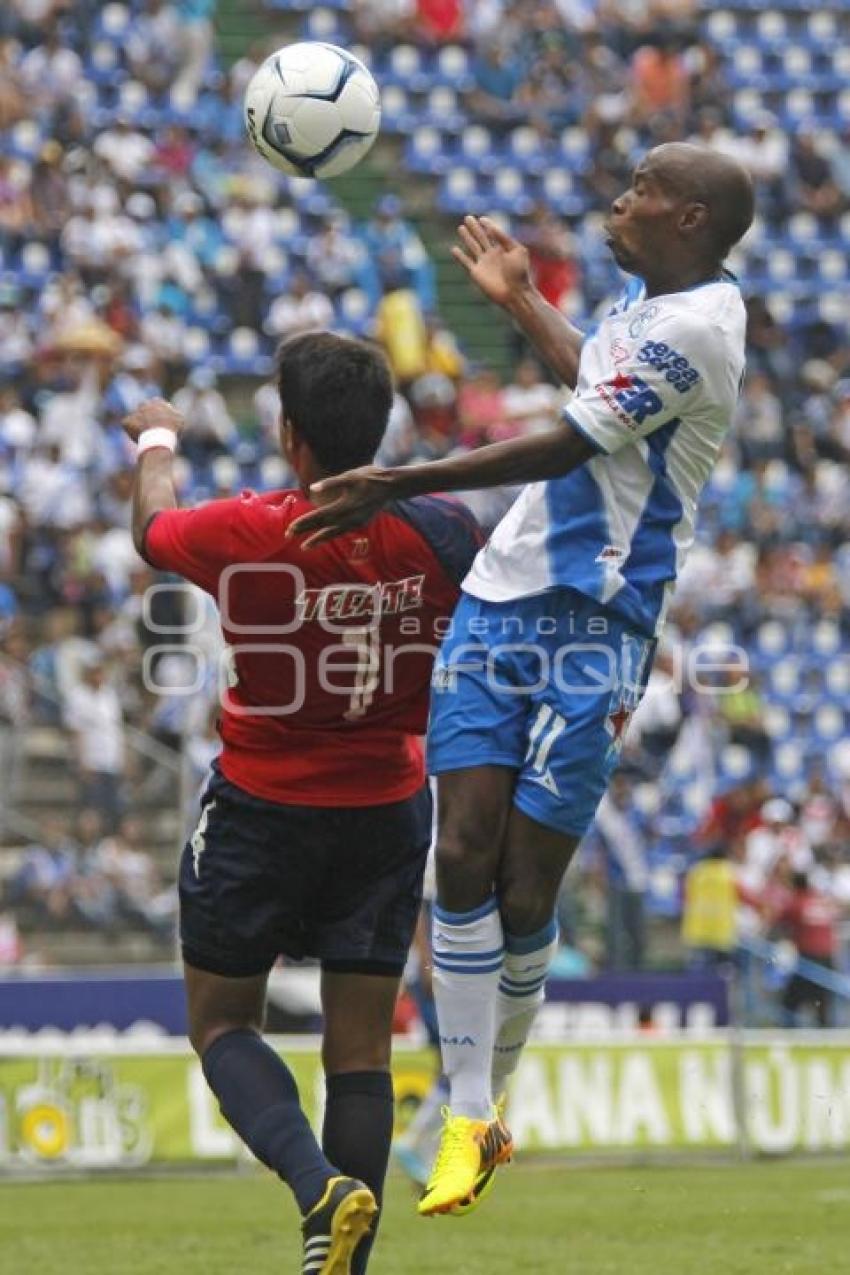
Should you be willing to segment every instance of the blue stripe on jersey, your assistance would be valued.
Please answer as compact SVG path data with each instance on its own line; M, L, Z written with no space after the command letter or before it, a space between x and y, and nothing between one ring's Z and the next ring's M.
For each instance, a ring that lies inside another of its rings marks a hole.
M676 577L676 547L672 532L683 516L683 506L667 473L666 452L681 422L679 418L674 418L646 438L649 451L648 461L655 478L643 512L633 537L629 556L621 569L627 583L617 596L619 608L632 611L641 622L641 627L647 627L653 633L664 599L665 585Z
M444 496L428 495L388 504L385 511L402 519L414 528L429 546L451 581L458 585L464 579L484 541L484 535L470 510L460 502Z
M550 579L558 583L569 580L569 586L598 600L601 595L603 576L603 564L595 562L601 547L611 542L611 534L601 492L586 463L563 478L547 481L545 492L549 523L547 546Z

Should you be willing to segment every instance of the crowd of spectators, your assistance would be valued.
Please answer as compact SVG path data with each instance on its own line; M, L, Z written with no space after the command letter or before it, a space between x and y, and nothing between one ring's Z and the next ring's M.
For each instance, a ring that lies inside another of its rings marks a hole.
M226 67L214 56L212 0L151 0L99 7L84 0L11 0L0 20L0 514L0 769L5 807L13 813L22 784L22 740L29 726L65 729L81 812L77 828L33 828L7 896L24 915L109 929L128 917L162 935L171 924L153 864L142 872L133 804L140 787L160 782L132 743L139 729L167 751L186 744L199 776L215 745L206 702L179 696L180 663L161 657L157 681L174 692L154 697L142 684L144 654L156 640L143 600L154 576L133 550L128 528L132 457L120 428L121 417L149 395L168 393L189 423L177 470L182 497L192 501L289 480L276 446L276 402L267 355L280 337L318 326L365 332L385 344L399 388L380 460L397 464L548 427L563 394L523 348L508 375L469 360L442 316L433 264L399 196L387 192L360 226L317 184L279 179L245 144L241 92L266 46ZM813 721L828 701L824 670L847 658L850 505L842 472L850 451L850 343L847 326L804 308L789 323L755 287L749 301L749 373L732 436L706 493L699 540L682 581L650 694L633 724L625 754L627 780L612 790L575 878L609 910L612 964L647 963L646 916L677 916L685 870L719 833L748 888L769 891L775 878L803 870L839 905L848 902L850 779L837 735L818 735ZM380 58L402 39L430 48L461 40L471 53L474 85L464 98L469 117L497 131L528 124L544 138L578 125L591 140L584 186L590 211L602 209L625 184L635 151L672 137L691 137L736 153L754 174L761 218L777 226L801 211L835 227L850 205L850 138L845 132L827 154L811 128L789 135L766 113L742 133L729 115L724 64L690 0L538 0L356 0L349 15L354 34ZM612 266L581 216L566 220L541 205L513 225L529 247L537 283L552 302L586 323L612 293ZM725 695L721 677L703 694L672 673L705 642L752 652L754 676L746 692ZM759 656L761 634L774 623L803 672L785 734L776 730L772 670ZM790 804L794 854L762 849L776 831L765 811L779 795ZM510 502L511 491L470 497L481 520L492 526ZM776 759L791 739L800 763L783 773ZM834 697L842 716L850 700L843 682ZM810 643L823 633L823 658Z

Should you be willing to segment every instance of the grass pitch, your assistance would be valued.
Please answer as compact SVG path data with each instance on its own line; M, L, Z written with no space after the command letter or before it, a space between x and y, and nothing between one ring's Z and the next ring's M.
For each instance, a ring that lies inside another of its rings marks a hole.
M658 1275L837 1275L850 1269L848 1217L850 1168L837 1163L799 1162L640 1169L518 1166L502 1172L491 1198L469 1218L420 1220L413 1214L413 1195L400 1177L391 1178L382 1235L369 1272L377 1275ZM251 1173L243 1176L118 1179L0 1185L0 1270L18 1275L233 1275L297 1275L301 1265L296 1216L286 1194L271 1177Z

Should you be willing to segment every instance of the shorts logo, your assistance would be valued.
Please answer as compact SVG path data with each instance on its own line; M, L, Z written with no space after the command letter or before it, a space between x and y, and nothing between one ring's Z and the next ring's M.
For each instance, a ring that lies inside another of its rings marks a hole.
M607 403L617 417L631 429L641 425L647 417L657 414L663 407L662 399L643 379L633 374L621 372L609 381L597 384L596 389L601 398Z
M659 305L649 305L639 311L630 322L628 330L630 336L636 338L641 335L652 321L659 314Z
M200 878L200 860L206 849L206 833L209 816L216 802L212 801L203 808L197 827L190 840L193 860L193 868L196 879Z
M446 1036L440 1035L441 1044L452 1046L470 1046L474 1047L476 1042L473 1038L467 1035L463 1036Z
M610 563L618 565L624 561L627 555L627 551L624 548L609 544L605 546L596 557L595 562L600 563Z
M549 705L543 704L539 709L529 736L529 744L525 759L530 765L532 781L540 784L555 796L560 796L560 791L547 762L555 742L566 730L566 719L553 711Z

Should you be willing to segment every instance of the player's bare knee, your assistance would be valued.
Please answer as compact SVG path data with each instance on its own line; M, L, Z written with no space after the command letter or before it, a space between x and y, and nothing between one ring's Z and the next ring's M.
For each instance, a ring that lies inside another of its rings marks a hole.
M493 848L476 837L449 833L440 837L436 847L435 856L439 898L443 906L453 910L461 910L478 905L492 890L495 868Z
M554 901L548 892L537 889L534 881L526 883L510 883L500 895L500 910L504 928L511 934L519 936L534 934L548 925L552 918L554 910Z
M246 1019L242 1021L225 1021L205 1022L190 1026L189 1035L190 1044L199 1058L203 1057L207 1050L219 1039L225 1035L235 1031L253 1031L260 1035L262 1026L257 1022Z

